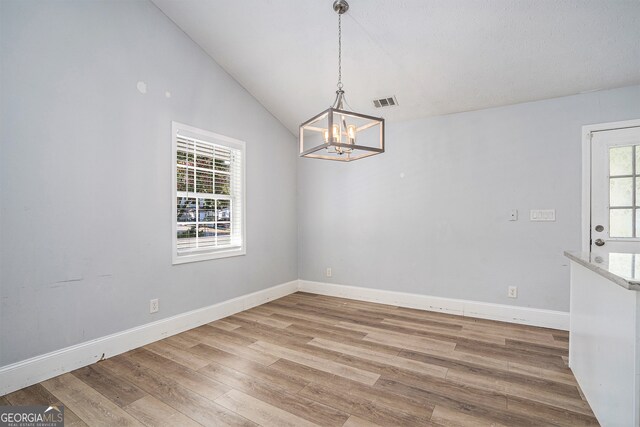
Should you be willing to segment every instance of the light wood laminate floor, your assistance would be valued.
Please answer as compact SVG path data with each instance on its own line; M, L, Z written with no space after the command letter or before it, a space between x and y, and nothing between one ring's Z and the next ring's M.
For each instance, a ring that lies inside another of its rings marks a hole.
M598 425L567 364L568 332L490 321L302 293L294 294L1 397L0 404L14 405L60 403L65 405L66 425L114 426L145 425L195 426L199 425L326 426L538 426L543 425L576 426Z

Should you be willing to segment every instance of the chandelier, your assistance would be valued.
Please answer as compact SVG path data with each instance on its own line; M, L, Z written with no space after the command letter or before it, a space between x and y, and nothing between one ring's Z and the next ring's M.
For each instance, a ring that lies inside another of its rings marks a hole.
M341 161L352 161L384 152L384 119L355 112L346 109L345 104L348 108L342 81L342 69L341 16L350 8L346 0L336 0L333 4L333 9L338 15L338 77L336 98L332 106L311 118L300 125L299 134L300 156L305 157Z

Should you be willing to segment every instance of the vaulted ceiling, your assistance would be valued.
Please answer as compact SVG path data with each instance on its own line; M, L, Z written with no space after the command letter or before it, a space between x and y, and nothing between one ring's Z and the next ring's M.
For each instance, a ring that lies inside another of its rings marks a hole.
M343 18L343 79L349 105L355 110L384 117L391 121L479 109L631 85L640 83L640 0L348 0L351 8ZM337 16L332 8L332 0L245 0L232 2L220 0L152 0L155 4L286 126L295 134L300 123L331 104L335 95L337 76ZM372 99L396 95L399 106L375 110Z

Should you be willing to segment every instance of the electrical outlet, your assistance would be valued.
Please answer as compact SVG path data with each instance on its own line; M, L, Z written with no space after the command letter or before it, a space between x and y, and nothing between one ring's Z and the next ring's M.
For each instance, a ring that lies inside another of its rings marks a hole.
M517 298L517 287L515 286L509 286L508 289L508 297L511 298Z
M326 277L332 277L332 271L331 267L327 267L326 270Z
M159 300L157 299L151 299L150 301L150 305L149 312L151 313L155 313L159 311Z

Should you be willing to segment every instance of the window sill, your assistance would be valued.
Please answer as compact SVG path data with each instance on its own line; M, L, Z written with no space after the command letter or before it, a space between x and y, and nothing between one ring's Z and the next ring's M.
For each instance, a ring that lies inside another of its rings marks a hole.
M175 265L216 259L232 257L245 255L246 251L244 247L237 247L235 248L230 248L226 250L222 250L211 252L198 253L186 254L179 255L176 253L173 254L172 264Z

